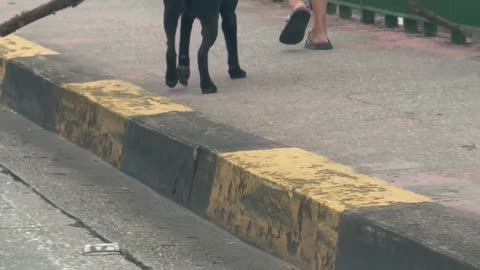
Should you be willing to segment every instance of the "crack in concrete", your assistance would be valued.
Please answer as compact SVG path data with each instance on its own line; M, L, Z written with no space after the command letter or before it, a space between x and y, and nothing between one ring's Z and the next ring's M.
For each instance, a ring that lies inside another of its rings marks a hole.
M29 189L38 196L44 201L59 211L66 216L74 220L75 220L75 226L82 229L86 230L89 234L105 243L114 243L103 236L94 229L77 217L64 210L58 206L56 204L41 193L34 187L25 181L1 164L0 165L0 173L6 175L10 177L15 181L22 184ZM124 259L133 264L142 270L153 270L153 268L146 265L126 249L120 249L120 255L124 257Z

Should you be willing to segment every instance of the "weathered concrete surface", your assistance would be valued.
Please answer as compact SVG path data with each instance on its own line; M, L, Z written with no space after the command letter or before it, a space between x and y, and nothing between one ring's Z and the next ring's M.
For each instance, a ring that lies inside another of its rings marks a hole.
M97 269L123 269L128 270L141 269L134 264L126 260L120 254L104 256L90 256L82 254L84 245L104 243L103 241L90 234L87 230L78 226L77 221L63 214L50 204L46 202L29 188L8 175L4 168L0 166L0 239L2 239L0 247L0 270L13 270L36 269L40 270L63 269L76 269L80 270Z
M126 176L89 153L53 134L45 131L19 116L0 107L0 164L13 172L54 204L56 208L46 203L30 190L0 173L0 269L10 270L37 269L45 270L58 269L122 269L190 270L211 269L215 270L272 269L289 270L297 269L250 246L167 199L158 195L135 180ZM89 235L92 230L101 237L119 244L134 260L138 267L119 256L98 257L92 258L79 255L84 245L103 241ZM64 216L58 209L66 212L88 226L89 230L78 228L77 220Z
M480 82L480 51L477 46L454 47L445 39L409 38L404 33L385 31L379 28L343 22L333 17L329 20L332 41L336 49L330 52L315 52L303 50L302 46L286 47L276 42L288 10L282 6L250 0L241 1L238 11L241 61L250 76L245 80L231 82L226 75L226 57L221 34L211 53L211 73L220 90L219 94L207 97L200 95L194 48L199 44L199 29L195 27L192 49L192 85L185 89L169 90L163 85L164 67L164 42L161 2L150 0L106 1L89 1L74 10L68 10L20 30L20 35L58 51L70 59L77 59L85 68L94 67L109 75L136 83L207 114L214 120L226 122L253 133L319 153L369 174L431 197L442 204L480 215L480 170L480 111L478 86ZM6 17L43 1L32 0L1 7L0 16Z
M188 108L152 94L136 86L117 80L88 82L88 74L80 74L59 65L59 57L36 56L27 58L17 58L7 61L2 86L2 101L35 123L92 152L102 159L160 193L226 229L234 235L305 269L349 269L362 265L362 269L406 268L403 258L408 257L408 269L480 269L476 256L480 251L478 236L478 221L467 219L457 211L450 211L427 198L395 187L377 179L356 173L349 168L302 149L288 147L219 123L215 123ZM8 39L0 42L11 47L19 43ZM398 212L398 206L411 204L412 208ZM23 52L26 47L20 45L12 52ZM368 250L372 252L359 256L357 250ZM381 208L382 215L376 215L377 208ZM384 253L385 245L390 245L388 252ZM33 45L28 50L35 47L39 51L45 50ZM407 238L403 228L409 228ZM385 230L391 233L385 239Z

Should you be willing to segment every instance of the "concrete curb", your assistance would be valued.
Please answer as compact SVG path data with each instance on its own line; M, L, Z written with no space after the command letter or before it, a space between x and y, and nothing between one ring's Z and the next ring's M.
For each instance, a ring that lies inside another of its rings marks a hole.
M469 270L480 269L480 222L434 203L427 198L392 186L380 180L356 173L349 168L307 151L282 145L241 131L229 126L213 122L187 107L157 96L126 82L101 78L94 71L86 72L56 53L15 36L0 40L0 55L4 65L1 98L10 107L39 125L94 153L117 168L250 243L304 269L350 270L461 269Z

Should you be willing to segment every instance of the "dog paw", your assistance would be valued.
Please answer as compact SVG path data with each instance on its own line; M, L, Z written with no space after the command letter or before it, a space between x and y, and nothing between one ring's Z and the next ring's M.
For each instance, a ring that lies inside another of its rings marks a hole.
M186 86L188 85L188 81L190 77L190 70L188 66L178 66L177 69L177 74L179 82L183 85Z
M205 83L201 83L201 87L203 95L204 94L210 94L215 93L217 92L217 88L213 82L209 82Z
M167 86L171 88L174 88L178 83L178 78L176 72L170 73L172 72L167 72L166 76L165 77L165 81Z
M229 73L231 79L240 79L248 77L246 71L242 70L240 67L236 67L236 68L229 69L228 73Z

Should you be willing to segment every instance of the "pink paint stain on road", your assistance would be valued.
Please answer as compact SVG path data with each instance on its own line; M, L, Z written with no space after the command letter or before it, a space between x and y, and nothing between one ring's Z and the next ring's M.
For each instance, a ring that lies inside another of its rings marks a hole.
M468 180L452 177L435 174L420 173L415 175L403 177L400 179L393 181L393 184L399 187L406 188L418 187L437 186L459 185L460 184L469 184Z
M412 50L418 53L426 54L433 57L440 58L445 58L461 60L462 59L468 59L480 57L480 46L477 44L471 44L464 46L451 44L448 37L444 36L442 37L426 38L419 36L406 35L405 33L385 30L386 31L378 31L370 33L376 40L375 45L383 49L403 48Z

